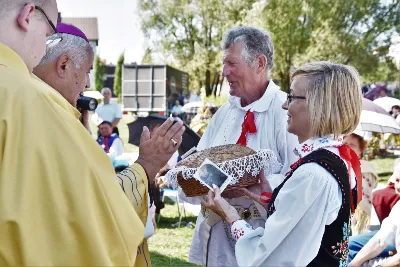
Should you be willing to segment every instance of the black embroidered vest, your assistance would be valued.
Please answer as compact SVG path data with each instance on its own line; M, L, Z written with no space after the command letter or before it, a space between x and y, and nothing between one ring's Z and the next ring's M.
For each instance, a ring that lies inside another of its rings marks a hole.
M292 175L295 170L303 164L314 162L326 169L335 178L338 183L342 193L342 205L340 209L336 220L331 225L326 225L320 248L316 257L308 266L347 266L348 248L348 242L350 227L350 216L351 212L350 197L350 186L347 168L343 160L335 154L325 149L320 149L311 153L302 159L302 161L290 172L285 179L274 191L269 205L267 209L268 216L272 215L275 211L274 202L280 190ZM352 189L354 208L357 204L357 191Z

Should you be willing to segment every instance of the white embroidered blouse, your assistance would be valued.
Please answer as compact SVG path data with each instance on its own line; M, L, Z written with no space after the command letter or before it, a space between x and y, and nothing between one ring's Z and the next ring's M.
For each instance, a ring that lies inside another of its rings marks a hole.
M329 225L336 220L342 201L342 193L336 180L328 171L316 163L306 163L299 167L281 189L275 201L275 212L266 221L265 228L260 227L255 230L243 220L236 221L231 228L232 235L237 241L235 252L238 266L306 266L317 256L325 229L325 225ZM322 138L311 139L299 145L294 151L299 158L304 157L314 151L321 148L327 149L339 156L338 146L342 145L342 138L335 140L331 136ZM351 168L350 182L353 189L356 184L355 174Z

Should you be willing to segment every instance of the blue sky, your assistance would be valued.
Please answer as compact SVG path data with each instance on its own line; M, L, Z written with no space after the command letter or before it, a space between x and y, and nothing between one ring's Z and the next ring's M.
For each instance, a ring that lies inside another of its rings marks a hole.
M100 39L98 51L101 58L106 59L108 63L116 63L120 54L125 50L125 63L137 62L141 62L144 52L144 38L140 28L140 22L137 13L137 4L136 0L57 0L59 10L63 17L98 17Z

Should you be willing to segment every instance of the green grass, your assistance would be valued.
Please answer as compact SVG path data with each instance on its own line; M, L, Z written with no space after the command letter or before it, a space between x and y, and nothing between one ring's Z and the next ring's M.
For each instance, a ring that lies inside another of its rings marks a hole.
M187 262L187 259L192 238L194 231L194 225L196 221L196 217L189 213L185 213L187 218L183 217L181 227L179 228L173 226L179 219L177 205L165 198L166 202L165 208L161 210L161 215L160 220L157 226L156 234L149 239L149 248L151 257L152 265L155 266L197 266ZM193 226L186 227L184 223L192 222Z
M396 158L389 157L391 158L380 158L372 160L369 162L372 164L376 171L380 179L381 184L382 183L386 183L388 179L389 179L393 172L393 168L394 162L396 159Z

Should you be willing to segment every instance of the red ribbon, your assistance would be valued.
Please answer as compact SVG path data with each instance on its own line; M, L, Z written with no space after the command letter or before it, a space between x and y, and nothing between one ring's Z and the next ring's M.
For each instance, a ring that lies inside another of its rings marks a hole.
M110 148L108 144L108 138L110 137L105 137L104 146L105 144L106 153L109 153L109 150Z
M242 131L240 136L236 143L237 144L244 146L248 145L247 144L247 139L246 141L247 133L254 133L257 131L255 123L255 120L254 113L249 110L248 110L245 115L244 120L242 124Z
M347 145L343 145L339 147L339 151L340 155L346 162L348 166L349 172L349 178L350 176L350 168L353 168L354 172L356 176L357 186L357 203L361 202L362 196L362 180L361 165L357 154ZM350 190L350 194L351 208L354 213L354 209L355 210L353 201L352 190Z

